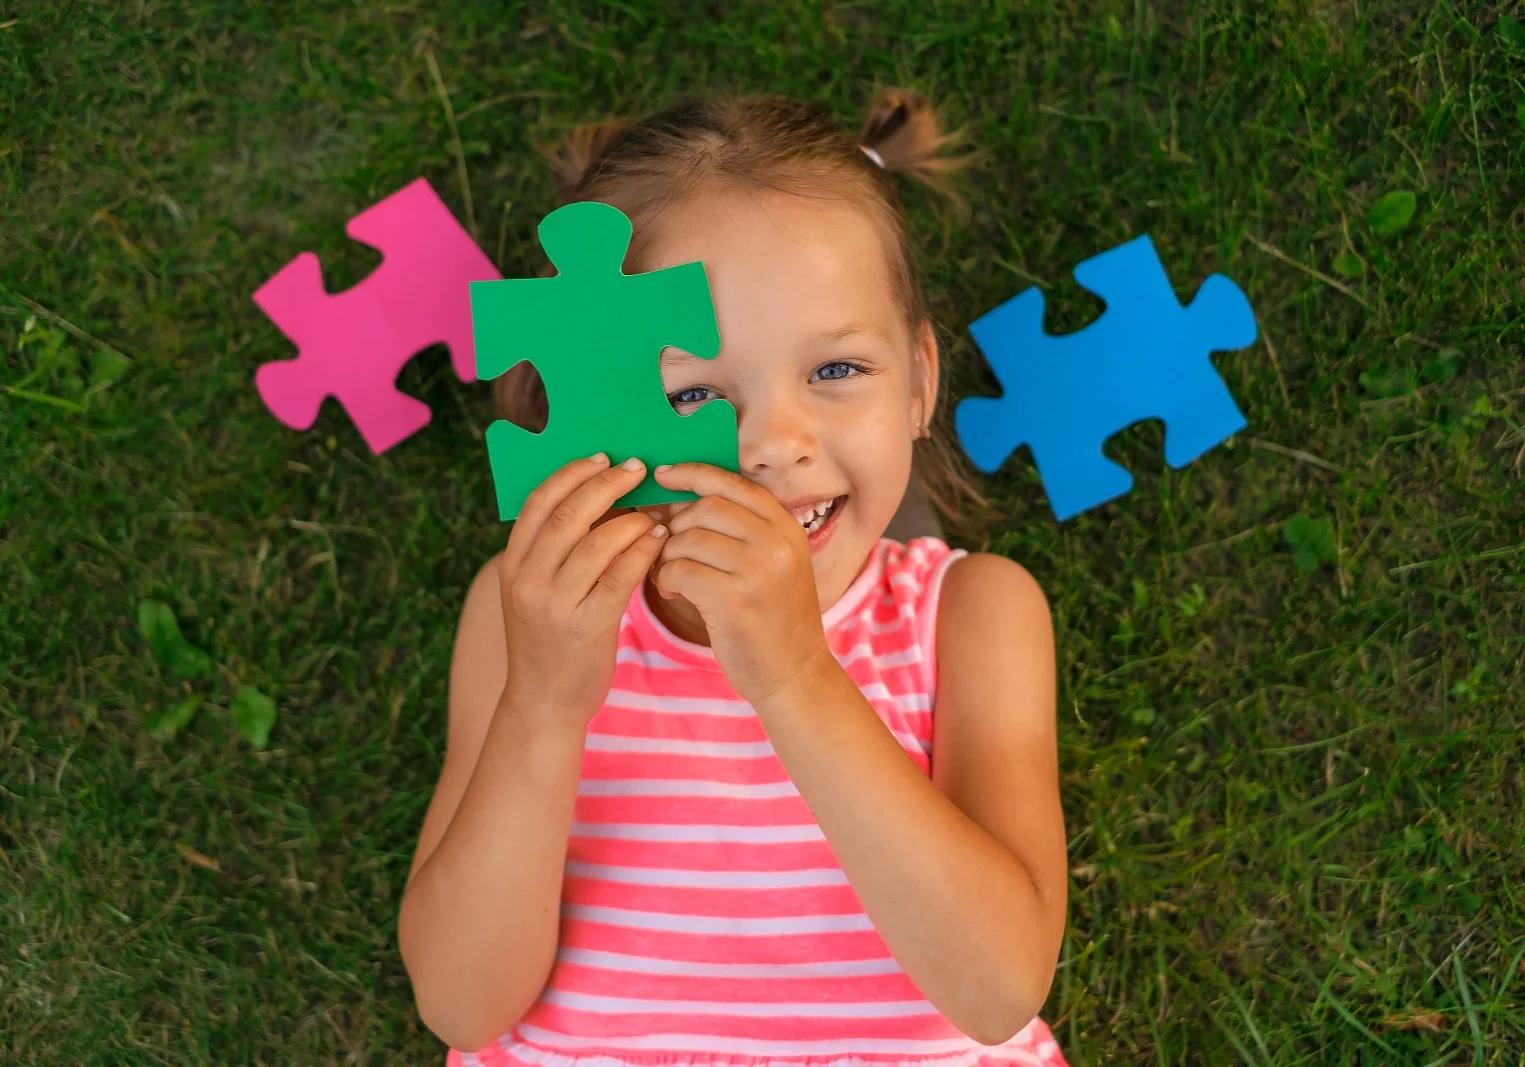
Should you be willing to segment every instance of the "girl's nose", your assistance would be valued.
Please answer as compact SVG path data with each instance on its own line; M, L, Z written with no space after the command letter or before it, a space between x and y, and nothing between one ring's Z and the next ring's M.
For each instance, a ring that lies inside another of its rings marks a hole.
M819 453L819 441L811 425L801 412L786 405L749 406L738 411L739 461L742 473L753 477L769 472L777 474L813 462Z

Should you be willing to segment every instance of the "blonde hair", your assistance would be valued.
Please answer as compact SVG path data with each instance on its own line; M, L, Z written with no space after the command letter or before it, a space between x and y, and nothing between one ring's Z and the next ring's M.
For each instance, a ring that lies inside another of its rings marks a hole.
M971 154L945 155L961 138L943 131L935 109L922 94L892 88L875 94L855 139L819 107L779 96L751 96L695 100L676 104L639 121L615 120L575 128L560 146L541 149L554 170L563 202L600 201L620 208L633 221L635 251L648 224L664 210L703 187L766 188L807 196L830 196L859 202L884 228L889 237L891 280L912 332L931 323L906 219L893 175L908 174L948 197L959 211L964 206L949 182L950 175L971 162ZM987 506L961 453L950 443L946 418L935 411L927 421L927 437L916 441L915 473L931 501L950 518L969 518L965 505ZM530 364L521 362L493 382L499 415L538 432L546 423L548 406L542 383Z

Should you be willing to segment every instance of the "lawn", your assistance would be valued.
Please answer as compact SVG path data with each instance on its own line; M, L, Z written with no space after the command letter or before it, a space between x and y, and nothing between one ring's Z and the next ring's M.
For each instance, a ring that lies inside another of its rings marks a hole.
M1147 231L1184 299L1214 270L1234 277L1253 301L1262 339L1216 360L1250 427L1180 472L1164 468L1158 422L1125 431L1106 446L1137 478L1131 495L1059 525L1024 450L987 482L996 516L950 529L950 541L1019 559L1050 593L1060 646L1061 753L1072 871L1070 927L1046 1014L1073 1064L1519 1064L1525 1054L1525 783L1520 712L1525 702L1525 374L1520 287L1525 278L1525 30L1516 4L1350 0L795 3L283 4L58 1L0 5L0 975L0 1062L7 1064L440 1063L443 1047L418 1023L393 932L412 847L443 753L447 665L455 618L472 573L501 542L481 432L491 416L486 388L457 383L441 350L413 361L401 381L435 413L428 429L377 459L333 403L310 433L288 431L261 407L251 376L292 349L248 295L299 250L318 250L331 289L358 281L378 260L342 233L349 215L425 175L508 276L540 269L534 226L553 204L551 175L528 147L583 120L643 111L686 91L778 91L824 101L850 125L875 82L927 90L986 153L962 221L919 192L909 195L957 397L997 391L966 331L970 320L1031 284L1047 290L1050 330L1079 329L1102 309L1069 275L1076 262ZM162 601L206 661L160 634L160 659L138 628L141 601ZM266 748L245 740L264 696L276 709Z

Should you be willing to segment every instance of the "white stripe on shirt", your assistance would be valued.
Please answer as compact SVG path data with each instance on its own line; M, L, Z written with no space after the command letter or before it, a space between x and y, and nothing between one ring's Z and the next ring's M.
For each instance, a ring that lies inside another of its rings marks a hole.
M845 873L839 868L806 869L778 871L719 870L713 871L651 868L597 864L568 860L563 867L566 875L623 884L676 888L714 888L775 889L848 885Z
M706 780L621 778L617 779L584 779L579 782L579 795L588 796L712 797L734 799L778 799L798 796L798 790L792 781L750 784L721 782Z
M901 1018L935 1013L936 1009L927 1001L837 1002L810 1002L794 1003L778 1002L734 1003L676 1000L649 1000L588 994L547 988L542 996L544 1001L577 1010L603 1014L676 1014L721 1015L734 1017Z
M776 755L769 741L741 742L700 741L604 734L591 732L586 735L585 748L590 751L702 756L721 759L761 759Z
M773 825L758 826L644 823L593 823L574 821L571 825L571 836L638 841L697 843L735 842L764 844L809 842L825 840L819 824Z
M742 718L755 717L756 713L750 704L744 701L647 694L611 688L605 700L604 704L636 710L675 713L687 713Z
M659 1033L639 1036L621 1036L618 1041L627 1048L758 1056L828 1056L832 1058L856 1055L899 1055L907 1058L946 1055L947 1059L937 1061L935 1067L959 1067L963 1064L973 1064L990 1054L990 1047L977 1045L971 1049L969 1039L913 1040L863 1038L796 1041L736 1038L717 1035ZM556 1049L606 1048L611 1040L606 1037L577 1038L531 1024L520 1023L518 1030L526 1040L541 1046ZM560 1058L555 1054L516 1043L510 1046L515 1056L543 1061ZM1035 1058L1028 1060L1012 1059L1012 1064L1041 1062ZM614 1057L611 1062L617 1064L623 1062ZM579 1058L579 1067L588 1062Z
M873 931L872 923L864 913L840 915L794 916L765 918L692 916L680 914L647 912L589 905L563 904L561 914L567 918L628 928L670 932L752 937L803 934Z
M658 959L569 947L562 947L556 957L564 963L618 972L663 975L690 978L832 978L903 973L900 965L892 956L874 959L771 964L755 963L739 964L711 963Z
M687 669L684 665L658 652L634 647L624 647L617 650L616 663L630 663L650 669L667 670L680 670Z

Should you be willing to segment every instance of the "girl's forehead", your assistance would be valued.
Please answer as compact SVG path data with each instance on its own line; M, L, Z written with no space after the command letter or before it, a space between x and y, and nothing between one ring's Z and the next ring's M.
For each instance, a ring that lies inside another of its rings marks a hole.
M654 270L696 260L704 263L719 306L743 297L751 304L777 303L852 304L856 315L895 314L885 236L868 210L844 198L804 196L772 190L737 192L715 192L691 197L665 210L641 237L638 270Z
M884 238L868 210L846 198L802 195L774 190L712 191L687 197L663 211L639 237L641 269L657 269L699 259L725 266L743 260L811 263L834 260L874 272L882 271L887 250Z

